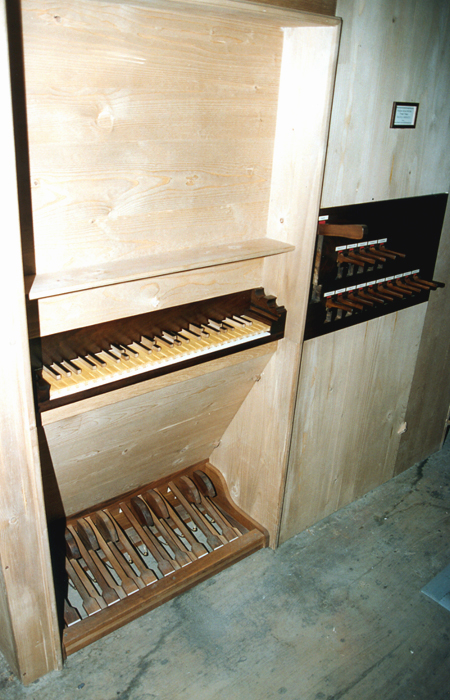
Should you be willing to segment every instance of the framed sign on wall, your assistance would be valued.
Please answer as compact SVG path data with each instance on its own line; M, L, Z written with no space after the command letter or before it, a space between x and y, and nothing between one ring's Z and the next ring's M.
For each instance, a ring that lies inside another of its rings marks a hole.
M418 111L419 107L419 103L394 102L393 107L390 126L392 128L415 128L416 124Z

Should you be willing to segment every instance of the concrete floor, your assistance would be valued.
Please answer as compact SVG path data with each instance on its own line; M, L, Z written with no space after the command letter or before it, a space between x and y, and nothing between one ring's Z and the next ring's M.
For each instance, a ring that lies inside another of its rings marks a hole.
M450 563L450 440L443 450L283 545L276 551L262 550L187 593L70 657L62 672L52 673L24 689L0 660L0 697L4 700L23 698L35 700L178 700L275 700L425 700L450 698L450 613L421 593L421 588Z

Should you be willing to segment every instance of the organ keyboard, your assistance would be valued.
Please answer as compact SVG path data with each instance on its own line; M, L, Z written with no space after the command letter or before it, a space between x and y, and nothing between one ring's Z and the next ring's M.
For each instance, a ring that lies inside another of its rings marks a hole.
M231 352L259 343L268 342L282 337L286 313L282 307L277 307L274 298L265 295L262 288L158 312L154 312L86 328L73 330L33 340L31 352L37 380L38 403L42 411L90 396L147 379L155 374L169 371L180 367Z

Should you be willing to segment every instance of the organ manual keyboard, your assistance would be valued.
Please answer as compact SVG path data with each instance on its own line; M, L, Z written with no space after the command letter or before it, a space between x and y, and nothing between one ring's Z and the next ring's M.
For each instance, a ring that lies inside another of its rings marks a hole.
M38 405L42 411L143 381L153 376L237 351L276 340L282 337L286 318L286 310L276 305L275 298L266 296L261 288L240 293L128 318L42 337L31 341L31 355L35 369Z

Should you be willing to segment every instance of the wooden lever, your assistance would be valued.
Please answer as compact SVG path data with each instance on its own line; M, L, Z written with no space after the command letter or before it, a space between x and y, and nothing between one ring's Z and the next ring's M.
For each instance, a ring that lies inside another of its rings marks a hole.
M374 295L365 290L358 290L357 295L361 300L366 300L366 302L373 306L374 302L379 303L384 303L384 302Z
M96 570L92 572L98 581L103 590L105 583L109 590L113 588L122 599L123 594L130 595L138 590L139 586L132 580L119 560L109 548L107 544L98 531L96 533L90 521L80 517L77 521L76 531L81 541L89 552L90 559ZM120 587L115 581L106 568L106 562L100 559L97 553L98 549L102 551L105 558L117 575L121 582Z
M83 559L97 582L102 592L102 596L108 606L119 601L121 597L126 597L122 589L121 595L117 589L120 589L112 579L106 570L106 568L100 560L97 554L90 546L90 538L83 534L83 539L78 535L79 531L84 532L82 528L77 527L77 531L72 525L67 525L75 539L78 547ZM84 543L85 541L88 545L88 548Z
M64 609L63 611L64 621L67 627L69 627L78 622L82 620L77 610L65 599L64 602Z
M376 291L371 287L370 286L367 290L367 294L368 292L376 301L384 303L387 299L381 294Z
M385 284L386 289L387 287L388 292L399 298L404 298L404 293L400 291L398 286L392 283L394 282L391 281L386 283Z
M350 264L354 265L356 264L361 267L367 264L373 264L375 261L372 259L363 258L363 257L355 255L350 256L350 254L347 256L340 252L339 251L337 258L337 262L340 264Z
M222 546L224 542L219 537L217 533L204 517L202 517L198 510L190 504L200 502L200 494L194 492L189 484L187 486L183 481L183 476L175 484L173 481L169 482L169 487L185 509L192 520L203 533L209 546L214 550Z
M404 291L408 290L413 293L423 292L423 288L419 287L420 286L415 285L405 278L402 279L400 280L401 279L396 280L397 285Z
M379 251L372 246L370 246L369 249L369 254L377 258L380 262L384 262L386 261L386 257L381 254L380 251Z
M182 567L190 564L192 560L182 544L173 531L153 512L148 503L139 498L132 499L133 503L141 501L138 508L144 515L145 519L147 522L151 521L156 529L172 551L176 562Z
M118 547L119 542L127 553L133 563L139 571L139 575L145 585L149 585L158 579L153 572L145 566L136 549L131 544L126 536L118 525L114 523L107 513L103 511L97 511L91 515L91 519L105 540L115 547L116 551L120 551Z
M346 304L342 301L336 301L331 298L327 298L327 299L325 304L326 308L333 308L340 309L346 311L352 311L353 309L351 305L350 304Z
M208 476L202 472L197 472L197 478L194 473L195 484L193 480L192 484L196 489L198 484L202 484L198 489L202 507L218 525L227 541L231 541L237 538L238 535L214 505L208 493L215 492L214 486ZM191 481L188 476L185 479Z
M358 304L362 304L365 306L373 306L373 302L367 300L359 294L347 294L347 295L346 299L352 302L354 302Z
M355 240L361 240L364 235L364 230L365 226L360 224L335 224L319 223L319 228L318 233L321 235L336 237L340 237Z
M402 294L401 293L397 291L393 291L392 289L387 289L385 285L381 284L380 283L377 287L377 291L382 294L388 296L393 300L395 299L393 298L402 298Z
M209 552L204 545L197 541L194 535L179 516L175 509L155 490L151 490L144 493L143 497L149 504L158 517L173 521L174 526L178 528L184 537L189 542L192 551L196 558L200 558Z
M430 289L435 289L439 287L445 287L445 284L441 282L430 281L421 279L417 275L413 275L413 280L422 284L427 285Z
M148 515L144 515L145 511L141 509L139 503L140 499L131 499L130 508L126 503L122 503L120 507L125 514L134 529L142 541L148 548L156 561L159 569L164 576L173 573L175 569L179 569L180 565L171 557L149 528L154 525L148 525Z
M378 285L375 292L380 298L386 301L393 301L394 298L395 297L381 290L380 289L380 285Z
M422 292L423 291L427 288L422 285L420 285L415 282L409 278L405 278L405 282L409 287L414 289L418 292Z
M437 287L437 285L428 282L417 277L417 275L413 275L412 280L414 284L420 287L425 290L429 290L438 288Z
M411 296L412 295L414 290L411 289L403 284L403 283L400 279L396 279L394 284L396 288L398 288L403 293L409 296Z
M65 561L65 566L67 574L75 586L77 591L81 597L83 606L88 615L92 615L107 607L107 605L103 599L99 595L83 570L76 560L71 561L67 557Z
M396 257L406 258L406 254L394 251L387 249L383 246L379 246L379 250L383 253L382 254L392 259L396 259L394 258Z
M140 588L144 588L144 583L136 575L131 567L113 541L103 538L102 534L96 527L92 519L84 520L92 529L100 548L119 578L123 589L127 595L137 592Z
M378 260L376 256L370 255L367 251L359 249L352 249L348 251L348 255L352 260L352 258L359 259L369 264L375 264Z

